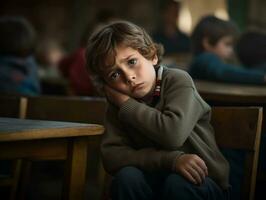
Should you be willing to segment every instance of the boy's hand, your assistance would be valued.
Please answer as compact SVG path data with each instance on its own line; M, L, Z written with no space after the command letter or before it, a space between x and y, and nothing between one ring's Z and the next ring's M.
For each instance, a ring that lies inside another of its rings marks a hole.
M107 85L105 85L104 88L105 93L107 98L113 103L119 107L126 101L129 99L129 96L122 93L118 91L113 89Z
M175 170L185 177L187 179L193 183L196 184L201 184L204 180L205 178L208 174L208 170L206 165L204 161L198 156L194 154L184 154L180 156L176 162Z

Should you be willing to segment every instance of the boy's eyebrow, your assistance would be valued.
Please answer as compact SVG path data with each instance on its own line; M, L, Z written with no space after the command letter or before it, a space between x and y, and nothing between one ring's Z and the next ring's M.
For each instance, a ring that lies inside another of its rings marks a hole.
M109 74L110 73L116 69L116 65L115 65L108 67L104 72L104 74L108 76Z
M118 67L116 65L115 63L113 66L109 66L108 69L105 70L104 74L107 75ZM120 60L120 62L124 62L128 60L130 58L136 54L131 54L126 57Z
M131 54L125 58L121 59L120 62L122 61L123 62L127 61L130 57L134 56L134 54Z

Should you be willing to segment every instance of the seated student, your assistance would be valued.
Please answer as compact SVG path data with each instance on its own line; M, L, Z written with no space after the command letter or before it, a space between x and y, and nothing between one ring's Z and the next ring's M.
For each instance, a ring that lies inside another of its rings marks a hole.
M241 35L237 43L236 48L236 53L243 66L249 68L261 70L265 72L266 72L266 34L261 32L253 31L247 31Z
M1 17L0 20L0 94L15 94L32 95L36 95L40 94L40 85L37 72L38 67L35 61L33 54L34 49L35 45L35 33L33 28L29 22L25 19L21 17L8 17Z
M192 78L224 82L232 83L251 84L265 84L266 80L265 73L261 71L257 70L243 68L242 66L236 66L231 64L227 64L225 61L231 57L233 52L233 44L237 33L237 29L235 25L230 21L225 21L220 19L213 16L204 16L196 26L191 36L192 40L192 45L194 56L193 60L189 67L189 72Z
M107 9L104 9L99 11L96 15L96 21L92 24L88 24L84 33L81 39L80 47L73 52L62 59L59 64L59 68L63 75L68 79L70 83L70 87L74 95L85 96L97 96L99 95L95 89L87 71L85 67L85 59L84 55L85 51L85 47L87 43L88 37L94 29L96 29L109 22L117 18L117 16L112 11Z
M163 51L161 46L153 42L145 30L127 21L116 21L99 29L90 37L86 51L87 67L99 87L103 89L109 103L106 116L105 126L106 130L101 145L101 151L105 169L114 176L111 186L111 199L135 199L139 200L164 199L183 199L228 199L229 189L228 177L229 173L229 165L217 147L210 121L211 108L199 95L190 76L184 71L177 69L171 69L160 65Z
M163 0L165 1L160 1L162 2L161 9L162 13L160 14L162 15L160 25L156 31L153 35L154 40L159 43L163 44L165 49L165 54L168 55L178 53L189 53L190 51L190 39L186 34L179 30L176 23L179 15L180 3L174 0Z

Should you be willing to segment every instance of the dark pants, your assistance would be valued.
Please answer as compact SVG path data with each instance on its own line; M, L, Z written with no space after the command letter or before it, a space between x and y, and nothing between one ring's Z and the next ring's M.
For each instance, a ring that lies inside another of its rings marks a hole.
M165 173L160 172L148 173L141 170L135 167L124 167L115 175L111 185L111 196L112 200L193 200L224 200L229 199L228 193L223 191L214 181L207 177L202 185L196 185L191 183L181 176L175 173Z

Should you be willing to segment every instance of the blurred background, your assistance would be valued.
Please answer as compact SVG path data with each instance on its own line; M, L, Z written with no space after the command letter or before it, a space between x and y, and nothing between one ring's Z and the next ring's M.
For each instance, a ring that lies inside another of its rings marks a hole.
M163 0L129 0L125 1L121 0L59 0L55 1L51 0L26 0L22 1L18 0L1 1L0 15L21 15L27 18L33 25L37 31L39 40L50 40L55 41L66 51L71 51L77 47L84 31L85 31L87 24L92 23L96 20L96 15L100 10L107 9L114 13L118 17L132 21L142 26L151 33L159 26L160 12L160 6ZM201 16L212 13L219 17L226 19L230 18L235 21L242 31L250 28L255 29L266 30L266 13L264 12L266 5L266 1L262 0L180 0L181 5L179 17L176 22L178 27L188 35Z
M84 65L84 58L80 59L84 52L84 48L88 37L93 30L99 25L115 19L123 19L131 21L143 27L152 35L156 37L157 32L165 29L164 25L169 23L169 28L173 31L173 25L184 34L189 37L193 29L201 17L208 14L213 14L222 19L234 21L237 25L241 32L252 30L266 32L266 13L263 11L266 6L266 1L260 0L176 0L178 3L178 8L165 8L168 0L129 0L125 1L121 0L59 0L55 1L51 0L26 0L22 1L18 0L1 1L0 12L0 16L21 16L27 19L33 26L37 34L37 42L34 55L38 63L38 73L41 83L41 94L64 95L88 95L86 96L96 95L90 84L85 83L90 81L86 74L81 78L79 76L84 73L85 69L77 66ZM181 49L173 49L165 53L182 53L180 54L175 54L175 63L184 69L190 59L189 53L189 49L180 46ZM168 60L167 54L164 62L171 65L173 59ZM160 34L158 42L163 43ZM184 44L184 46L189 46L189 44Z
M235 22L241 34L248 31L255 31L266 34L266 0L22 0L0 1L0 17L7 16L21 16L28 20L36 31L37 40L32 57L37 61L38 74L34 84L38 84L37 78L40 80L40 90L31 95L97 96L99 95L95 89L84 66L85 62L84 53L87 40L92 31L104 24L116 19L123 19L131 21L145 28L147 32L160 42L163 30L182 33L184 47L182 41L176 45L170 41L170 49L167 53L163 62L170 65L173 63L179 67L185 69L191 60L191 53L185 41L189 38L195 26L201 18L206 15L212 14L219 18ZM42 177L46 177L48 173L53 172L52 177L64 175L57 173L62 171L60 167L57 169L48 165L47 170L44 174L35 172L34 180L31 186L30 199L60 199L60 196L57 182L50 182L46 183L47 190L43 190L43 193L39 192L37 183ZM90 199L98 199L101 194L93 179L89 192L93 197ZM22 91L14 91L25 96L29 94ZM167 6L168 1L178 3ZM6 94L7 91L0 91L0 94ZM0 87L6 80L3 78ZM28 75L24 72L26 81ZM265 190L265 184L260 191ZM265 44L262 49L265 49Z
M100 25L115 19L123 19L131 21L143 27L155 38L156 42L164 43L162 34L163 30L171 34L176 31L182 33L185 41L183 45L179 42L177 45L170 40L166 46L170 45L171 50L166 49L166 56L163 63L171 65L173 61L181 68L185 69L191 57L186 41L189 37L193 29L201 17L208 14L212 14L222 19L231 20L237 24L240 32L244 32L248 30L253 30L261 32L266 32L266 13L263 11L266 6L266 1L260 0L176 0L177 4L173 6L166 7L168 0L67 0L26 0L22 1L18 0L1 1L0 12L0 17L5 16L21 16L27 19L33 26L36 31L37 41L34 55L38 64L38 75L40 80L41 94L47 95L64 95L93 96L98 95L93 88L84 66L84 48L89 35L96 28ZM159 30L159 35L155 35ZM174 52L174 60L172 55Z

